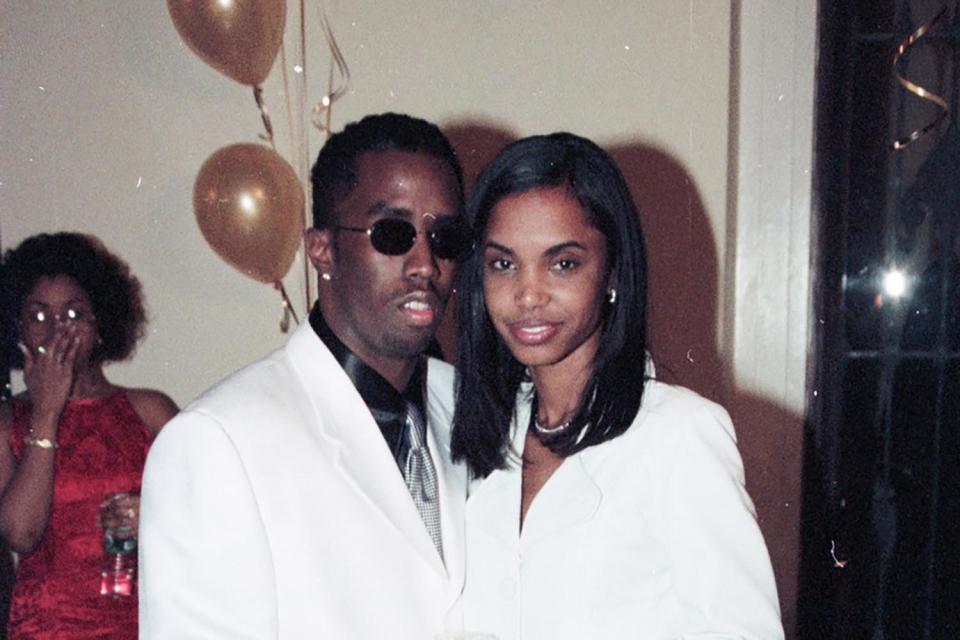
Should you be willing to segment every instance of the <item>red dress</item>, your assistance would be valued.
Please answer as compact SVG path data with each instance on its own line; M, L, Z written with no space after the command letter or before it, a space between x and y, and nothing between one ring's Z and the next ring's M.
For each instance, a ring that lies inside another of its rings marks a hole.
M137 639L137 597L113 597L100 595L103 532L99 525L100 504L109 493L139 491L142 473L151 435L124 392L120 390L108 396L70 401L63 411L58 432L51 514L44 536L34 551L21 557L13 589L8 630L9 640L24 638L38 639L76 640L90 638ZM30 404L14 400L10 445L16 458L20 458L29 424Z

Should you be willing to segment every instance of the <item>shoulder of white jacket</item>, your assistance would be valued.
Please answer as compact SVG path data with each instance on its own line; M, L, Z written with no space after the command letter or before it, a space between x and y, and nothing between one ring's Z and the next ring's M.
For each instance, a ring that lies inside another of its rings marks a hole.
M725 432L735 439L735 433L730 415L724 407L687 388L650 379L646 384L640 411L635 419L634 426L644 422L649 425L653 423L658 424L668 433L675 435L689 430L700 431L706 430L712 432L717 429L716 433Z
M726 414L726 410L719 404L686 387L663 382L655 379L649 379L645 385L642 406L646 408L663 410L680 411L703 411Z
M182 422L199 423L208 422L229 423L248 414L252 408L296 404L292 394L301 395L302 384L289 360L291 351L286 344L264 357L237 370L200 394L166 425L164 431Z
M455 370L452 365L442 360L431 357L427 359L428 369L428 384L435 384L452 385L455 377Z
M431 397L438 399L445 405L452 406L454 399L456 373L454 367L448 363L431 357L428 361L427 382L428 391Z

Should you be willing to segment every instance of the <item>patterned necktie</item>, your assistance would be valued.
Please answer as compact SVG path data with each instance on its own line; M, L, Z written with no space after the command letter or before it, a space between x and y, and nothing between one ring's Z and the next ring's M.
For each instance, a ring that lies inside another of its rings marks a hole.
M435 469L427 447L425 423L421 414L414 404L406 402L407 416L406 423L409 434L410 448L404 468L404 478L413 501L442 559L443 553L437 478Z

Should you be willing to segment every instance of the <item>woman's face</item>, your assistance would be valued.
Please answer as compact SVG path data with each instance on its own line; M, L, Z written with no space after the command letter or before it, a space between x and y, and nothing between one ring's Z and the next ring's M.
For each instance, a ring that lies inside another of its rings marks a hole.
M64 274L51 277L41 277L24 299L20 314L20 330L22 343L35 354L39 347L49 345L57 334L72 329L80 340L75 361L80 365L89 363L98 335L96 322L91 301L85 290L78 285L74 279Z
M587 214L566 186L533 190L505 197L493 209L486 231L483 249L483 284L488 314L501 337L517 360L528 367L535 368L563 363L586 368L590 367L599 342L603 306L608 286L606 240L602 233L589 223Z

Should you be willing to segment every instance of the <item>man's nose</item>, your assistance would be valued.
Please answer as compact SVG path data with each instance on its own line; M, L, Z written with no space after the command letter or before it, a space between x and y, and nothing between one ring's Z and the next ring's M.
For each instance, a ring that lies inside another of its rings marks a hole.
M422 233L418 233L414 245L406 255L405 268L405 274L409 277L417 277L428 279L435 277L439 272L439 266L430 246L427 234Z

